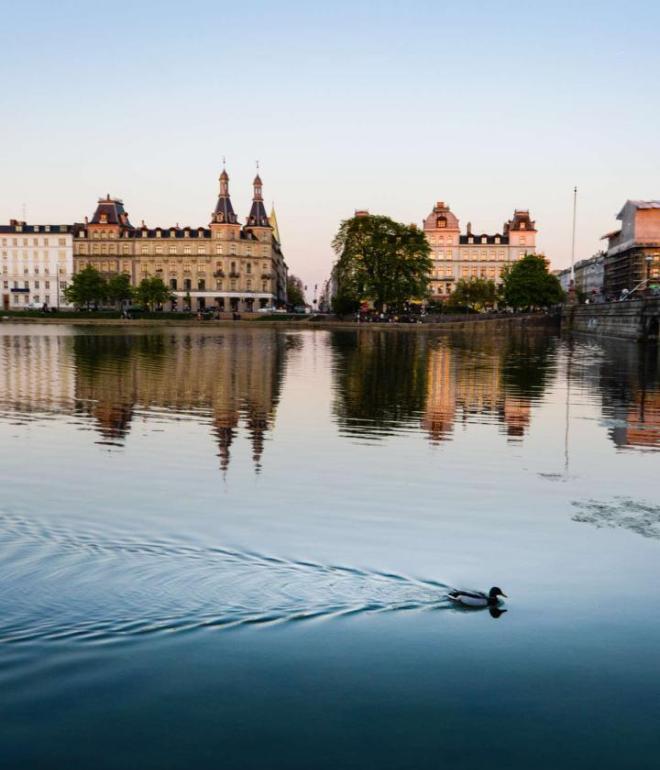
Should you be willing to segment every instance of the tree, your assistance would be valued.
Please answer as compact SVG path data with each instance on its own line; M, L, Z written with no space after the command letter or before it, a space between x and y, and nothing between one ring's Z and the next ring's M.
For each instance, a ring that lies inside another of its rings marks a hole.
M117 305L124 301L132 299L133 291L130 281L130 276L125 273L112 275L107 281L106 290L106 295L107 299Z
M289 305L295 306L305 306L304 285L301 279L294 275L291 274L287 276L287 300Z
M379 311L384 305L402 303L412 299L420 299L426 296L432 264L429 245L423 232L412 225L404 225L384 216L360 215L342 222L332 244L338 256L337 273L339 292L342 297L355 301L371 300Z
M64 295L67 302L78 307L85 307L89 308L92 304L98 305L105 299L107 291L107 284L105 279L98 270L88 264L84 269L74 275L70 283L64 291Z
M506 304L512 308L521 309L526 309L546 307L559 303L563 300L564 294L557 277L548 272L548 261L541 255L529 254L506 268L503 272L503 297Z
M468 280L462 278L457 282L456 286L449 299L449 304L455 306L462 306L467 307L473 310L482 310L487 307L495 305L497 297L497 288L494 281L483 278L474 277Z
M156 276L143 278L139 285L134 292L135 297L140 304L147 306L150 310L169 301L173 298L171 293L162 280L162 279Z

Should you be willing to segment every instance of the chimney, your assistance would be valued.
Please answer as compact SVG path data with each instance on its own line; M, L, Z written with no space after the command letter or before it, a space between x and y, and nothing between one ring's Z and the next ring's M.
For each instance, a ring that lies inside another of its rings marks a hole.
M471 222L468 222L467 225L467 235L472 235L472 226Z

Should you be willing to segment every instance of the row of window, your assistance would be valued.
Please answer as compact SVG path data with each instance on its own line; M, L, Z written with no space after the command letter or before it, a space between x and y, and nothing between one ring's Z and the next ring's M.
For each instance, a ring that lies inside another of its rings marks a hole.
M83 243L76 249L76 254L116 254L131 255L135 254L148 255L152 254L161 255L165 254L174 255L180 254L189 255L195 253L201 256L206 256L213 253L210 247L197 247L194 253L192 246L169 245L166 250L161 246L144 246L132 248L131 244L123 244L120 252L118 247L113 244L93 244L90 249ZM214 253L220 255L227 253L238 256L239 250L236 244L231 244L226 251L224 245L216 245ZM257 251L253 252L251 245L247 245L241 252L248 256L258 256ZM270 256L270 247L264 246L261 252L263 256Z
M38 246L42 245L47 247L56 245L60 247L63 247L67 245L67 238L58 238L55 245L55 239L50 239L46 237L42 238L35 237L31 238L24 236L18 238L14 237L10 238L3 237L0 244L4 247L10 246L17 247L17 246L24 247L32 245L33 246ZM70 239L68 243L72 243Z
M216 262L214 270L209 264L195 266L199 277L206 277L206 272L213 269L214 273L223 273L228 269L223 262ZM195 267L192 263L179 260L179 265L167 264L168 273L175 273L182 269L184 273L191 273ZM164 272L163 264L155 261L141 264L143 272L153 272L160 273ZM117 269L115 262L101 261L92 264L103 273L113 272ZM244 266L246 275L250 275L259 271L259 263L246 262ZM235 274L237 278L241 271L241 264L231 260L228 270L230 275ZM266 275L271 276L271 269L268 262L264 262L261 267L262 277ZM131 273L131 265L127 262L121 262L121 269L127 273ZM27 274L27 268L24 272Z
M169 289L176 292L180 289L183 291L193 291L193 283L192 279L184 278L181 285L176 277L169 280ZM196 283L196 291L206 291L208 287L205 279L198 279ZM227 284L228 290L233 291L240 290L236 279L231 279ZM245 291L252 291L256 289L252 280L248 278L245 283ZM214 289L222 291L226 288L224 280L216 280ZM268 292L270 287L268 281L261 281L261 292ZM146 273L143 277L147 277Z
M118 239L121 234L117 231L104 231L94 230L90 232L89 237L94 240L107 239ZM236 240L237 231L232 228L229 232L218 230L215 231L215 240ZM140 238L161 238L164 231L156 230L155 236L147 230L140 230ZM183 230L184 238L189 238L192 232L198 232L198 237L203 238L207 237L204 229L198 230ZM86 238L86 232L82 230L77 233L76 237L80 239ZM175 238L177 231L173 229L168 231L171 238ZM128 231L124 231L122 237L127 240L130 236ZM270 238L270 232L265 237ZM138 235L136 232L134 237ZM263 236L260 240L264 240Z
M41 282L38 280L32 281L32 288L29 281L21 281L13 280L15 281L3 280L3 289L10 289L10 283L12 283L12 288L17 289L41 289ZM43 281L43 288L50 289L51 283L50 281ZM62 289L66 287L66 283L60 282L60 288Z
M25 275L50 275L51 273L50 268L44 268L43 274L38 267L34 267L32 270L27 267L23 267L22 269L14 267L12 270L6 265L2 265L2 275L14 275L18 273ZM68 271L64 268L59 269L59 275L65 275ZM57 275L57 270L53 270L52 273Z

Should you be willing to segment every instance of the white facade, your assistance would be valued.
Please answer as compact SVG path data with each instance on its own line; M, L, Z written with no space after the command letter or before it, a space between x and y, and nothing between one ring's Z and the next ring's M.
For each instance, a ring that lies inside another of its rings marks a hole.
M46 305L50 307L68 307L63 296L73 274L73 228L69 225L30 225L13 219L8 226L0 226L0 256L2 276L1 294L3 310L17 310Z

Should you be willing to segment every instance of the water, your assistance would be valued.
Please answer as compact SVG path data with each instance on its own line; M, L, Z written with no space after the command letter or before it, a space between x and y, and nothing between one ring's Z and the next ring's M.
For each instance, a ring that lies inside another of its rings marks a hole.
M658 764L660 709L660 391L657 349L530 333L517 336L427 334L414 331L283 331L267 329L88 330L64 326L4 325L0 330L0 757L8 768L455 768L655 768ZM445 596L450 587L486 588L499 584L510 597L501 616L451 607Z

